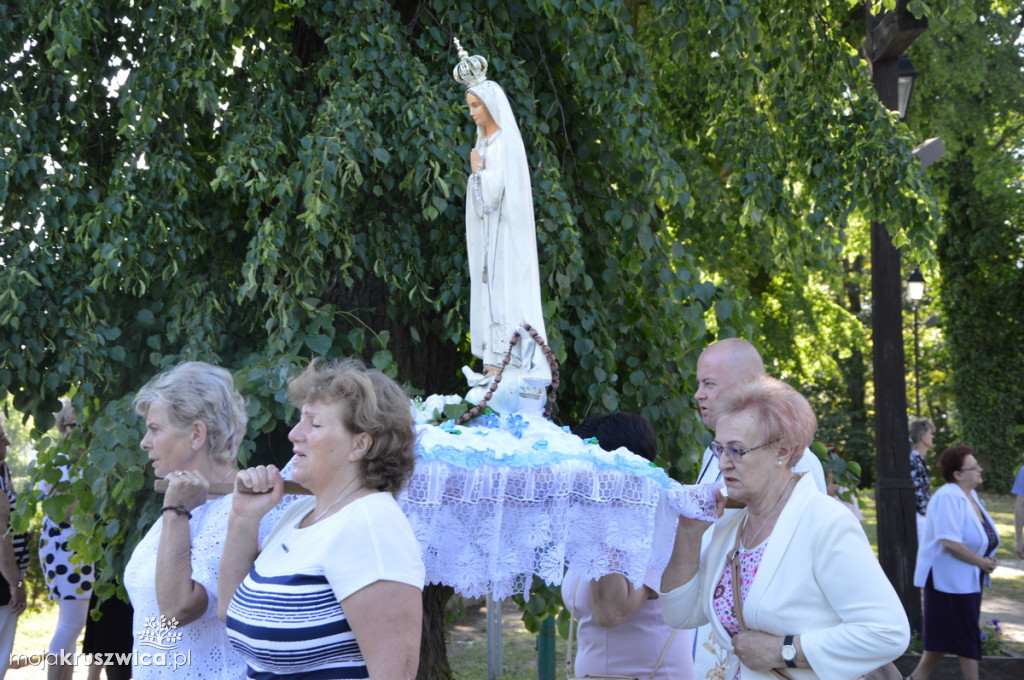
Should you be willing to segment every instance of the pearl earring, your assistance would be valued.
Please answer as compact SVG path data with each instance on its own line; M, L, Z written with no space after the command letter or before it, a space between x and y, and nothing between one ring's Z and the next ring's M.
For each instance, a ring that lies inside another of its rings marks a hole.
M780 467L783 463L783 461L779 460L777 462L778 467L779 465Z

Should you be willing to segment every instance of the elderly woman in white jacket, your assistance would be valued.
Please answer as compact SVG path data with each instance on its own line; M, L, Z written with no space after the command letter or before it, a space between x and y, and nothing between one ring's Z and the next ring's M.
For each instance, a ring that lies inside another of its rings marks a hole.
M922 633L924 652L910 679L927 680L945 653L957 654L963 675L968 680L978 680L981 649L979 620L982 588L997 565L995 553L999 545L999 538L992 519L974 489L983 482L982 469L969 446L953 446L944 451L938 461L938 469L947 483L938 489L928 503L925 527L919 543L914 583L923 589L924 619Z
M779 677L854 680L901 655L909 641L909 626L902 605L874 556L862 528L850 512L832 498L818 492L811 477L792 472L816 430L816 419L807 401L792 388L776 380L764 377L730 387L715 404L716 441L710 446L717 457L729 498L746 505L745 510L716 525L708 549L701 555L701 536L709 525L681 517L671 558L662 578L662 610L667 624L688 629L710 622L718 663L706 677L749 680Z

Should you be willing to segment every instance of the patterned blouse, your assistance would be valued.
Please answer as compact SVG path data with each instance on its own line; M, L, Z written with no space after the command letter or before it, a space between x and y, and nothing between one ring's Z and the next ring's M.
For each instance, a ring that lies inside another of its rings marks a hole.
M715 591L713 603L714 611L727 631L733 636L741 632L740 624L734 614L734 599L736 595L732 578L732 571L728 562ZM756 547L748 550L743 548L738 551L740 579L740 592L741 602L746 600L767 546L767 540ZM738 668L735 680L741 680L741 672Z
M931 496L930 479L924 459L915 449L910 452L910 463L911 475L915 488L916 509L917 513L923 516L926 514L927 505Z

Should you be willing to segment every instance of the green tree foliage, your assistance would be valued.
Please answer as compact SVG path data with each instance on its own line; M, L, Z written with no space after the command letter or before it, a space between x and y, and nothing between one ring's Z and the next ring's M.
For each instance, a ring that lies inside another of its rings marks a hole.
M683 476L701 450L689 397L697 354L710 338L757 334L772 294L785 307L801 296L793 288L820 285L842 269L840 255L850 216L858 210L887 221L900 243L927 245L934 209L893 117L879 106L857 54L861 4L842 0L778 4L748 0L697 3L533 0L465 5L440 0L318 1L193 0L189 2L82 0L46 3L17 0L0 8L0 149L0 387L45 429L59 397L74 389L80 418L91 426L86 473L73 484L86 559L99 561L101 573L114 573L153 515L149 472L137 447L141 429L129 409L131 395L149 376L184 359L200 358L230 367L249 401L250 433L242 459L284 460L282 429L292 415L283 389L288 375L311 355L358 354L422 391L457 391L457 366L468 361L466 266L463 229L464 181L472 137L461 88L450 79L456 35L470 51L483 53L514 104L532 168L549 339L563 367L558 419L571 423L598 409L642 411L660 430L663 461ZM47 478L55 451L43 451L36 475ZM805 295L809 314L828 306L820 295ZM785 346L781 322L770 349Z
M723 295L722 289L700 279L682 248L663 227L662 211L687 204L685 174L664 148L651 143L660 122L653 80L621 7L538 2L519 8L493 3L490 13L454 9L443 3L125 3L95 0L48 5L21 3L4 11L0 44L4 44L2 198L3 279L0 381L16 406L46 428L60 396L74 388L81 418L92 425L86 473L68 489L79 500L83 555L107 574L122 570L125 554L102 544L130 547L153 518L149 474L137 444L141 428L128 407L132 393L152 374L190 357L231 367L250 402L250 438L243 454L283 460L275 430L290 417L283 389L287 375L308 355L361 354L422 390L458 390L455 367L465 356L466 279L462 217L464 173L472 137L460 89L450 78L453 34L491 57L492 72L513 96L534 169L539 241L553 346L564 366L561 419L572 422L593 409L638 409L663 428L668 450L684 461L697 454L683 384L704 341L704 316ZM41 452L37 477L50 478L56 449ZM728 330L733 312L721 307L715 320ZM423 366L451 368L440 377ZM418 362L432 353L449 359Z
M1019 2L972 2L977 19L930 32L914 47L915 64L927 64L921 88L915 96L915 122L926 136L941 135L948 149L945 159L928 169L944 207L947 225L938 243L944 328L952 374L952 395L956 405L958 441L975 446L986 467L986 488L999 492L1008 491L1024 450L1024 398L1018 386L1024 381L1024 356L1020 350L1024 323L1024 212L1021 205L1024 135L1024 82L1021 78L1024 56L1020 42L1024 6Z

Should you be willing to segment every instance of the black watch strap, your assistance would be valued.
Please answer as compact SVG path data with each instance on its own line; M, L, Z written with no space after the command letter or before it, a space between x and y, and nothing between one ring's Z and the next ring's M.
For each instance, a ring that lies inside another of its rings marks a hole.
M790 634L785 636L783 646L785 647L789 646L793 646L794 639L794 635ZM795 653L793 659L784 659L787 667L794 668L798 667L795 661Z

